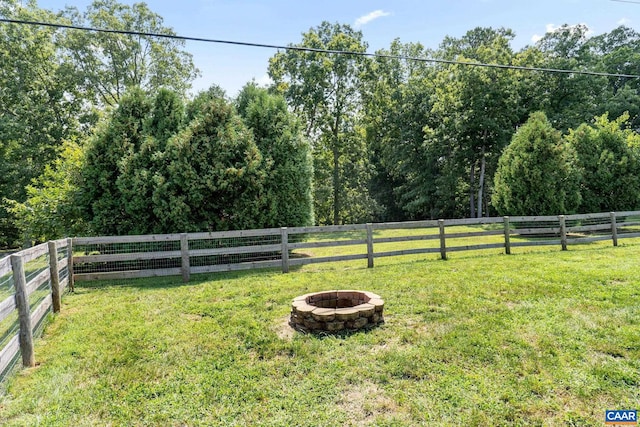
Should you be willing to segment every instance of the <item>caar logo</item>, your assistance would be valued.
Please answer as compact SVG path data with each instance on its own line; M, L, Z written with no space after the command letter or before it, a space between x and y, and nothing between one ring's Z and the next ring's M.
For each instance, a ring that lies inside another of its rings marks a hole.
M637 426L638 422L637 417L637 410L607 410L605 413L605 424L613 426Z

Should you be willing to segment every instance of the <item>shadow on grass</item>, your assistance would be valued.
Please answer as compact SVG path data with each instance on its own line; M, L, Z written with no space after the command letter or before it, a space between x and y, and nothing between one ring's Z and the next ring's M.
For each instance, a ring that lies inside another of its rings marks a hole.
M334 332L322 331L314 331L304 332L297 329L293 328L297 334L310 337L316 338L322 340L329 339L333 339L344 340L356 335L359 335L371 333L380 328L384 327L385 323L384 321L380 323L372 326L359 329L352 330L346 329L339 331Z
M188 282L183 282L181 276L168 276L144 278L113 280L84 281L75 283L76 289L95 289L111 287L131 287L146 290L166 289L197 285L207 282L216 282L240 279L260 275L267 273L271 274L281 272L276 268L266 268L257 270L248 270L228 272L193 274Z

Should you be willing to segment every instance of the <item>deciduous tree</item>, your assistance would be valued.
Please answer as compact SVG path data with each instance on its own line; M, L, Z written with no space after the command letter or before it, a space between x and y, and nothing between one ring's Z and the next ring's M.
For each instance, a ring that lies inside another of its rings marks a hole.
M468 214L472 217L488 214L488 183L495 170L499 156L516 127L519 115L517 85L513 73L500 69L456 64L441 67L435 78L435 100L432 111L436 118L436 125L425 130L425 142L436 154L441 170L439 187L449 189L443 192L451 197L462 191L467 191ZM454 59L458 61L500 64L510 64L514 56L509 43L514 36L510 29L475 28L459 39L445 38L438 53L445 59ZM464 215L458 206L455 210L444 213ZM453 172L454 176L444 174ZM462 200L457 201L459 207Z
M20 243L15 217L7 210L8 200L22 204L27 198L26 186L43 173L46 166L55 160L65 139L70 139L79 134L78 120L81 115L81 101L77 96L75 83L71 78L58 50L59 38L55 30L50 28L2 23L0 27L0 247ZM57 18L52 13L37 8L35 2L22 3L10 0L0 4L0 16L23 20L56 22Z
M364 159L366 155L361 139L362 133L357 130L359 110L361 106L359 95L359 78L364 60L359 56L289 50L279 53L270 59L269 74L275 83L275 88L283 94L292 108L305 124L305 133L312 141L314 152L314 194L316 218L321 223L340 223L347 217L350 222L367 219L358 216L358 200L352 199L347 202L347 193L354 192L365 198L364 204L370 202L366 185L367 179L347 179L347 173L366 174L369 169L353 163L353 158ZM348 25L324 23L304 33L302 43L293 46L352 52L365 52L367 46L360 31L355 31Z
M164 86L184 95L199 72L193 64L191 55L184 50L184 41L175 39L148 36L67 30L65 44L67 58L73 65L79 84L85 92L85 97L100 105L116 106L124 93L130 88L137 87L152 93ZM67 7L62 16L73 24L92 28L176 35L173 30L163 25L162 17L150 10L146 3L141 2L129 5L112 0L94 0L83 13L74 7Z
M21 232L25 239L32 243L56 239L68 236L78 236L87 235L90 230L87 223L83 217L82 209L78 202L80 177L84 161L84 152L81 146L71 139L62 144L60 156L53 162L46 166L42 174L25 187L27 198L24 202L10 201L10 210L16 219L15 224Z
M434 125L431 120L435 88L433 84L435 68L429 63L398 59L393 56L424 57L431 55L422 45L411 43L404 44L395 39L389 49L377 51L382 55L367 62L366 70L362 76L363 124L366 134L368 156L371 169L370 193L378 201L379 211L375 214L378 219L392 221L429 218L437 215L438 203L435 182L438 172L433 153L425 148L423 127L428 124Z

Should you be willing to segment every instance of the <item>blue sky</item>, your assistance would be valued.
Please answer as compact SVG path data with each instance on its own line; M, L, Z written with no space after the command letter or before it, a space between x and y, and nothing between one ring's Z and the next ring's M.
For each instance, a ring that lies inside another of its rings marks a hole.
M512 47L517 50L530 43L547 31L563 24L587 24L594 35L609 31L623 24L640 32L640 4L607 0L438 0L397 0L393 1L335 0L310 1L274 0L193 0L169 1L147 0L149 7L164 18L164 24L173 28L179 35L282 45L300 42L302 33L324 21L348 23L362 30L370 52L388 47L393 39L398 38L404 42L419 42L429 48L436 48L445 36L459 37L472 28L479 26L506 27L517 33ZM265 81L268 60L276 51L266 49L193 42L187 42L186 49L194 55L194 60L202 75L194 83L194 90L204 89L215 83L224 88L233 97L245 83L253 79L259 82ZM84 10L91 0L39 0L40 7L56 11L68 5ZM124 3L135 3L129 0L118 0Z

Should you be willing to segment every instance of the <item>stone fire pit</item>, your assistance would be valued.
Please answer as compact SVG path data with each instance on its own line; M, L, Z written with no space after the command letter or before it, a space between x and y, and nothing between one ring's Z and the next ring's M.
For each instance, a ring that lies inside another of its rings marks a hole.
M345 330L352 331L372 327L384 322L383 315L384 302L381 297L371 292L354 290L332 290L302 295L293 300L289 324L295 329L301 332L337 332Z

